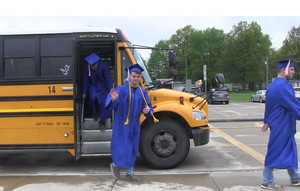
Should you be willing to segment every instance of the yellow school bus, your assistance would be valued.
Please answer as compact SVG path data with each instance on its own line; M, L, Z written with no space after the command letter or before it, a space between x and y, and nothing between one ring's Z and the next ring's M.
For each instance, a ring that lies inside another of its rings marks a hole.
M49 149L66 149L77 159L86 157L109 156L113 119L111 119L110 127L101 131L98 124L92 118L90 110L82 97L82 65L86 56L92 52L97 53L102 59L108 63L114 82L115 86L123 84L127 74L124 69L130 65L138 63L145 69L140 85L146 89L153 105L155 118L159 119L159 123L145 123L142 115L141 122L140 154L145 163L154 168L174 168L183 162L189 153L191 138L196 146L207 144L209 140L208 119L208 110L206 102L200 97L190 94L169 89L160 89L156 88L136 48L119 29L89 28L75 31L27 33L0 34L0 150ZM176 62L176 55L170 51L170 66L174 67Z

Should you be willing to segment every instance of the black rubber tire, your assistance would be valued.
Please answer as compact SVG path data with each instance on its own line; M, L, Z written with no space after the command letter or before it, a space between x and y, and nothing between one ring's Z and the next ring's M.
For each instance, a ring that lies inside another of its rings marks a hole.
M146 125L142 130L140 140L140 152L142 159L146 164L152 168L161 169L168 169L173 168L181 164L186 158L189 152L190 146L190 141L187 132L180 124L173 120L161 120L157 123L151 123Z

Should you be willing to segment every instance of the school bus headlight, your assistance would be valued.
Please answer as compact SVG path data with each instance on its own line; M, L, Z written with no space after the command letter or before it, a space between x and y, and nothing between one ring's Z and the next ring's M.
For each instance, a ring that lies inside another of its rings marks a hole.
M192 114L194 118L194 119L199 120L201 120L206 119L206 115L202 112L198 111L193 111Z

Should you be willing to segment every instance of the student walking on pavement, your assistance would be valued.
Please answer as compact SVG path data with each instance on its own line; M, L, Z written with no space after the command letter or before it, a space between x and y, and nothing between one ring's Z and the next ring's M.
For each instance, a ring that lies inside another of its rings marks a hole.
M147 117L147 121L151 122L152 117L155 120L154 116L152 116L153 111L150 100L145 90L139 86L140 78L141 80L143 68L136 64L126 68L130 76L130 82L120 86L116 88L111 90L107 97L105 105L108 110L115 110L115 116L112 136L111 143L111 153L113 162L110 165L113 175L116 179L120 179L120 169L122 168L126 169L126 176L125 178L131 181L140 181L140 179L133 175L133 168L138 153L140 134L140 116L142 112Z
M298 167L297 148L294 136L296 132L296 120L300 118L300 103L296 98L291 84L287 80L291 80L295 72L294 69L294 64L289 60L282 60L277 64L278 75L276 79L271 83L267 90L266 95L265 105L264 124L261 129L265 133L269 127L270 129L270 134L267 153L265 159L265 164L263 172L263 178L261 186L264 189L283 190L283 186L276 184L275 185L273 173L274 169L287 169L291 182L292 186L300 186L300 179L298 171Z

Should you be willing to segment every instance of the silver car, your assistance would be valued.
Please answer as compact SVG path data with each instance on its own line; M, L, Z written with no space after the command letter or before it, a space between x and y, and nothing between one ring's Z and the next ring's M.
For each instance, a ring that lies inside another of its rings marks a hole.
M229 104L229 92L228 94L227 90L221 89L218 90L212 89L210 92L209 96L207 100L209 104L214 104L212 103L218 102L222 103Z
M300 87L294 87L295 98L296 97L299 101L300 99Z
M258 102L262 103L265 102L265 98L266 90L258 90L256 93L251 96L251 101L254 102Z

